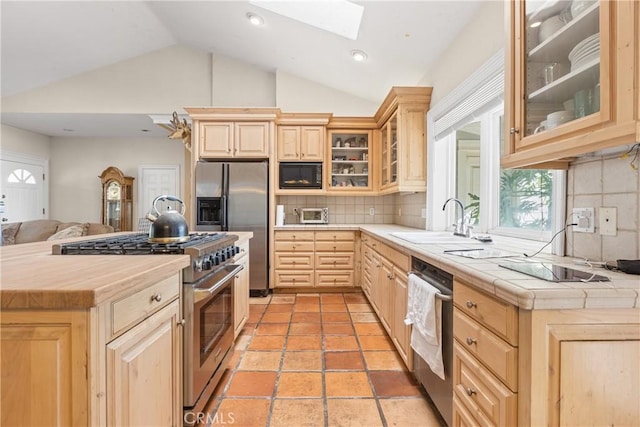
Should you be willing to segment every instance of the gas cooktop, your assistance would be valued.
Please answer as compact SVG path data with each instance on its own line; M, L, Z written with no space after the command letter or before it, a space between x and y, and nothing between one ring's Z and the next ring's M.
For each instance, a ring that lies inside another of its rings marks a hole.
M525 262L514 262L510 263L500 264L500 267L506 268L515 271L540 279L552 282L602 282L611 281L608 277L591 273L560 266L549 263L539 262L535 263Z
M102 255L135 255L164 254L184 254L187 249L199 249L210 246L225 238L228 234L224 233L191 233L188 241L177 243L152 243L148 242L149 235L145 233L138 234L131 234L102 238L85 240L62 244L53 244L52 251L53 254L68 255L89 255L93 254Z

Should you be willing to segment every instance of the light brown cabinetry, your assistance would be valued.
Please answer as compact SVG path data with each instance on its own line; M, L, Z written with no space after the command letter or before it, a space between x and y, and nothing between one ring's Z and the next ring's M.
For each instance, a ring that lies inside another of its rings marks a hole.
M410 257L394 249L369 235L362 235L363 254L362 273L363 287L366 295L397 350L408 368L413 370L413 353L410 347L410 341L411 327L403 323L406 315L408 293L407 286L407 276L410 266Z
M275 269L276 287L354 287L356 282L355 277L356 253L355 249L356 233L352 231L275 231Z
M544 310L520 311L520 356L521 360L518 425L582 426L587 425L640 425L640 363L640 309L584 309L580 310Z
M179 273L149 286L84 310L3 310L1 322L2 356L2 425L36 425L103 425L123 426L148 424L157 425L180 425L182 416L182 355L179 300L180 286Z
M249 314L250 273L249 268L249 240L239 243L240 252L235 257L235 263L243 266L243 268L236 276L234 282L234 338L236 338L248 320Z
M324 162L324 157L325 135L326 131L324 126L289 126L279 125L277 131L277 157L278 161L303 161Z
M474 424L511 426L517 425L518 357L518 312L516 307L498 300L473 288L460 280L454 279L454 335L453 384L456 401L453 411L454 424L472 418Z
M638 109L640 102L640 90L636 84L640 75L640 32L637 19L640 3L621 0L586 2L563 2L543 3L524 1L505 2L509 19L509 46L506 59L505 122L506 135L502 161L503 167L521 167L562 160L569 161L571 157L630 143L640 140L640 125ZM555 19L561 23L553 33L547 31L549 21ZM562 167L562 163L547 163L547 167Z
M371 150L372 132L354 129L329 130L329 160L327 164L329 168L327 191L340 192L370 191L374 188L371 171Z
M270 122L215 122L211 123L203 122L200 128L200 135L199 154L201 158L231 158L235 157L248 158L267 158L269 154L269 144Z
M406 191L426 191L426 114L429 109L432 89L428 87L393 87L380 107L375 116L380 128L380 176L379 189L381 194Z

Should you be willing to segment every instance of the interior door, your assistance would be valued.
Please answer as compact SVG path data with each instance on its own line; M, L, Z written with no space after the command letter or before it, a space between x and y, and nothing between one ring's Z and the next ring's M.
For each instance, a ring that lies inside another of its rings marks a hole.
M0 164L1 170L0 174L1 178L0 185L0 216L3 222L20 222L29 220L42 219L46 218L44 190L44 167L41 165L3 159Z
M173 195L180 198L179 165L169 165L165 166L151 165L141 165L139 168L138 195L138 205L137 209L138 223L137 231L148 231L148 229L144 229L146 224L144 218L148 212L152 209L153 202L156 197L160 195ZM161 212L169 207L179 210L180 208L179 203L167 201L158 201L158 208Z

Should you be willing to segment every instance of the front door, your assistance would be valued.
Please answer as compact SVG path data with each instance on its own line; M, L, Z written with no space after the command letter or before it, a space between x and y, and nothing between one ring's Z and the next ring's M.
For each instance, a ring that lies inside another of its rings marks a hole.
M44 169L42 165L2 159L0 163L0 215L2 222L21 222L29 220L42 219L46 218L45 203L44 178L45 178Z

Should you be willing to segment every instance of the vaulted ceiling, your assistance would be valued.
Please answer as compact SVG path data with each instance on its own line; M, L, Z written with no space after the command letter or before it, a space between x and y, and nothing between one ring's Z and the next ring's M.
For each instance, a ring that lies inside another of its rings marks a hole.
M3 97L17 94L169 46L180 45L225 56L270 71L280 70L362 98L379 102L392 85L416 85L447 47L464 28L485 0L354 1L363 7L362 18L355 41L264 9L248 1L4 1L0 3L1 23L1 91ZM249 24L246 13L255 13L263 18L265 24L257 28ZM364 50L368 56L366 62L355 62L349 53L355 49Z

